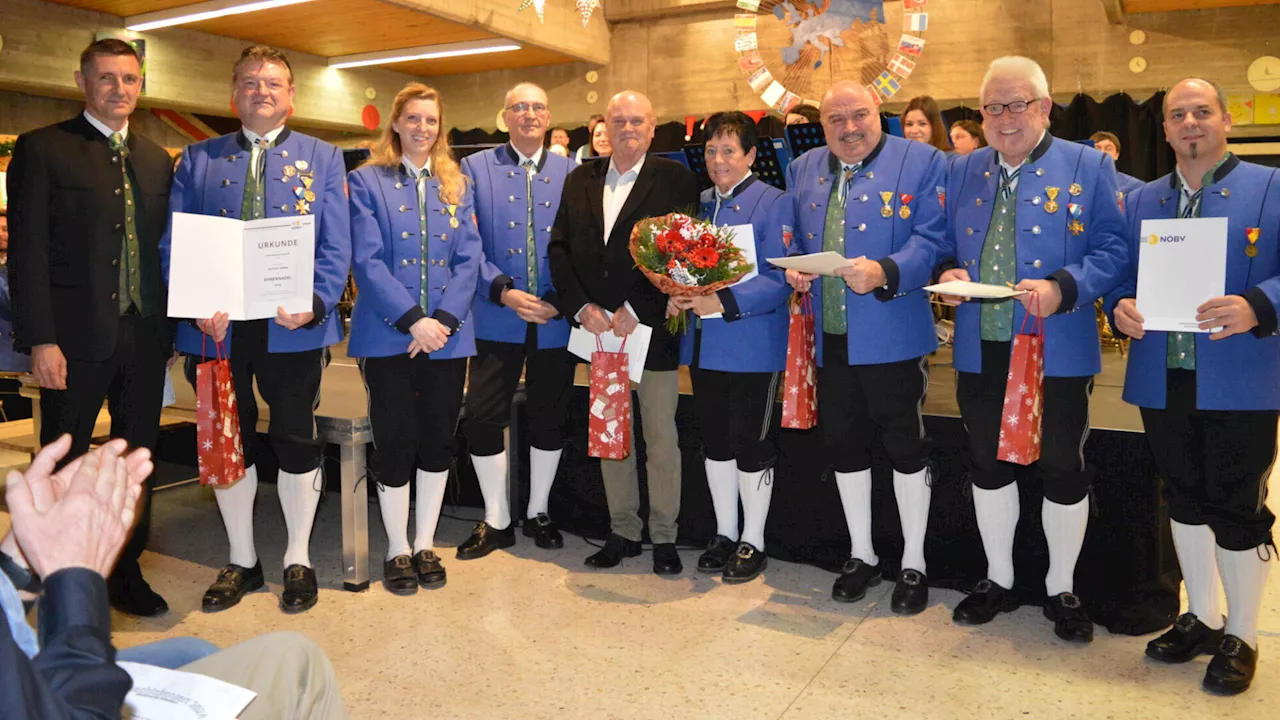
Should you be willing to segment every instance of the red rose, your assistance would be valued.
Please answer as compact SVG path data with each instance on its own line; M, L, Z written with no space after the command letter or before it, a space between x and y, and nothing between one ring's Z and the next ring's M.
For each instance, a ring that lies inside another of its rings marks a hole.
M715 249L708 247L698 247L692 251L689 255L690 262L696 267L704 269L714 268L719 262L720 258L719 254Z

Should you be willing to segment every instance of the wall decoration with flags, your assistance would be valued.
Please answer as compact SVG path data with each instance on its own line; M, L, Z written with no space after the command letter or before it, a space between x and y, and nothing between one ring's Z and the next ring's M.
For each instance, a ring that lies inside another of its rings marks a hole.
M540 23L544 23L544 16L546 0L523 0L517 9L517 14L518 13L532 6L534 8Z
M784 116L801 103L817 106L825 90L837 79L856 78L870 89L878 105L898 94L918 63L926 45L924 35L929 29L928 0L902 0L902 33L889 33L884 0L736 0L734 47L739 54L739 64L752 90L773 110Z

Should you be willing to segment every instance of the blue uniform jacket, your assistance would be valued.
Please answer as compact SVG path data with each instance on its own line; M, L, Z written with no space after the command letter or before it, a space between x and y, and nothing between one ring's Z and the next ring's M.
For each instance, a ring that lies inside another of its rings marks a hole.
M1113 163L1109 156L1080 144L1056 140L1048 132L1021 168L1017 188L1017 280L1054 278L1059 284L1063 301L1057 314L1045 319L1045 376L1078 377L1094 375L1102 369L1097 322L1093 306L1096 299L1114 289L1128 273L1128 252L1124 240L1125 230ZM980 260L997 192L1001 168L995 150L987 146L953 161L947 193L947 230L941 254L942 266L963 266L974 282L982 282ZM971 301L956 307L954 366L959 372L981 373L980 303ZM1058 187L1056 212L1048 213L1046 188ZM1014 307L1015 334L1022 325L1024 310L1019 302ZM1078 234L1068 227L1073 220L1079 220ZM1078 206L1079 218L1073 217L1072 205Z
M424 274L428 285L428 306L432 316L453 331L444 347L430 354L431 359L465 358L476 354L472 306L481 259L481 240L476 228L470 183L453 213L440 197L439 178L431 177L426 188L427 239L421 237L416 186L401 164L393 168L369 165L350 172L351 218L357 298L353 312L348 352L351 357L385 357L406 353L410 343L409 328L425 314L419 303ZM450 217L457 218L457 228L451 226Z
M733 190L732 198L722 203L716 222L720 226L752 225L754 235L758 275L749 280L719 291L718 296L724 308L721 318L701 320L701 344L698 367L711 370L734 372L777 372L785 369L789 316L785 302L791 292L782 269L768 263L766 259L785 256L794 225L792 202L783 192L750 175ZM681 336L680 365L692 365L696 335L691 315L689 329ZM700 214L703 219L710 220L715 210L715 191L713 187L702 192Z
M1280 182L1277 170L1246 162L1232 155L1216 172L1213 184L1204 186L1200 217L1227 217L1228 223L1225 294L1243 296L1252 306L1260 324L1251 332L1236 335L1212 342L1207 333L1196 333L1197 407L1202 410L1280 410L1280 339L1276 338L1277 306L1280 302ZM1175 173L1147 184L1126 197L1128 233L1132 269L1120 287L1106 297L1107 310L1114 328L1114 306L1123 297L1135 297L1142 220L1176 218L1180 191ZM1166 408L1167 332L1147 331L1142 339L1131 341L1123 397L1128 403L1147 408ZM1256 257L1247 256L1249 229L1258 228Z
M314 319L308 326L291 331L269 319L268 350L274 354L318 349L341 341L343 333L341 321L333 312L344 290L351 259L350 223L344 186L345 168L339 148L285 127L268 153L264 174L266 218L293 217L302 214L315 214ZM251 154L247 141L240 131L187 146L168 195L170 211L240 218L246 177ZM180 352L199 355L207 343L207 355L213 356L212 344L192 321L179 322L175 344ZM162 273L168 283L171 231L167 228L160 242ZM308 202L297 194L304 191L301 173L312 173L314 200ZM230 353L230 331L223 343L223 353ZM299 160L307 165L299 171ZM288 176L285 167L294 168Z
M463 171L474 183L475 212L484 254L480 266L474 308L476 337L483 340L512 343L524 343L528 323L500 302L501 291L508 286L522 290L555 304L555 292L548 260L547 247L566 176L577 164L544 149L533 182L535 240L538 257L538 288L528 288L526 249L527 191L525 173L518 165L517 155L508 143L464 158L461 164ZM561 315L537 328L538 348L566 348L570 330L569 322Z
M26 372L30 370L30 364L31 360L29 355L15 352L14 347L14 334L12 324L13 314L10 298L7 266L0 266L0 372Z
M1145 182L1128 174L1117 172L1117 188L1122 194L1127 195L1131 192L1143 186Z
M938 347L928 295L921 288L929 283L945 225L942 202L948 159L929 145L884 134L880 144L867 157L849 192L844 215L845 257L878 260L886 272L887 288L862 295L846 291L848 357L851 365L881 364L922 357ZM840 162L825 146L808 151L787 167L787 186L794 203L797 226L791 254L809 254L822 252L826 212L833 185L840 176ZM823 363L822 283L844 281L825 277L814 281L811 290L815 319L818 365ZM888 218L881 213L886 204L880 193L890 193ZM902 207L908 207L908 217L902 218Z

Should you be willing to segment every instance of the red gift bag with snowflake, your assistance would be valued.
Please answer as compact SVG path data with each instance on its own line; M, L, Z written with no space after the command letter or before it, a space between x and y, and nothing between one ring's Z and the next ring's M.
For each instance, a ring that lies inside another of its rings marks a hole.
M815 327L811 296L807 293L796 293L790 302L790 317L781 427L792 429L811 429L817 424L816 388Z
M1037 315L1039 304L1038 295L1032 294L1030 311L1025 315L1019 333L1014 337L1003 408L997 455L998 460L1029 466L1040 458L1043 403L1044 320ZM1028 318L1032 320L1032 333L1025 333Z
M217 487L229 487L243 478L245 470L238 413L229 361L221 356L220 346L216 344L217 359L198 364L196 368L197 454L200 484Z
M622 461L630 455L632 424L631 394L628 356L625 351L626 337L618 352L606 352L597 336L597 351L592 352L589 403L588 452L590 457Z

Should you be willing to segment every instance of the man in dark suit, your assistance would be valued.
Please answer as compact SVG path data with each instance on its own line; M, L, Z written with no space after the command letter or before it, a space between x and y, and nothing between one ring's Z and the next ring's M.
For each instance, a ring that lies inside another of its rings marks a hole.
M681 488L681 462L674 419L677 399L678 340L665 330L666 298L636 268L627 246L635 222L674 211L695 212L699 200L696 176L681 163L646 155L654 136L655 120L651 103L640 92L624 91L610 99L605 120L613 153L608 162L591 162L573 171L567 178L548 249L552 276L559 296L553 301L562 314L596 335L611 331L620 336L630 335L640 322L654 329L642 381L637 387L646 446L650 512L650 533L654 546L653 569L656 574L678 574L683 568L675 547ZM638 557L643 523L639 516L639 491L634 452L625 460L600 460L613 531L603 550L586 559L587 566L602 568L617 566L623 557Z
M87 451L99 410L105 397L112 417L111 434L136 447L154 448L157 442L165 372L172 344L157 244L167 221L167 197L172 177L172 163L163 148L130 131L128 120L135 107L142 83L141 64L134 48L121 40L105 39L85 48L75 79L85 98L85 112L72 119L19 136L8 175L11 234L10 261L16 349L32 356L32 372L41 387L41 444L48 444L65 432L73 435L72 458ZM138 523L109 582L110 598L118 610L151 617L168 611L167 603L144 582L138 562L149 532L149 504L143 504Z

